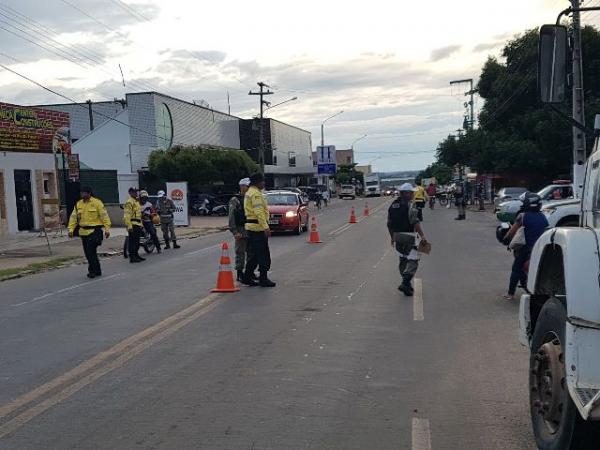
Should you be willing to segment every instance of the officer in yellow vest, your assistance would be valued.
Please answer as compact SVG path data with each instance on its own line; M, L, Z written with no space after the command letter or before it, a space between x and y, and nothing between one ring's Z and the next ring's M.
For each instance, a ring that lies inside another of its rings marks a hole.
M77 236L81 237L83 247L85 256L88 262L88 278L94 278L102 275L101 268L97 253L97 247L101 245L104 237L108 238L110 235L111 222L104 205L101 200L93 197L91 188L87 187L82 187L80 192L81 198L76 204L68 222L68 232L70 237Z
M416 209L417 207L419 221L423 222L423 210L427 201L428 201L429 197L422 185L421 180L416 180L416 185L414 193L414 202Z
M124 222L128 231L128 242L130 263L138 263L145 260L145 258L140 257L138 253L140 244L140 238L142 234L142 218L141 206L138 197L138 191L134 188L129 188L129 197L124 206Z
M267 203L262 191L265 187L265 182L264 177L261 173L257 173L250 176L250 186L245 195L244 205L244 209L246 220L245 228L248 234L247 241L247 251L248 255L244 275L242 282L249 286L273 287L277 284L268 279L268 271L270 270L271 262L269 246L268 240L271 235L268 223L269 217L269 212ZM259 267L259 283L253 280L254 270Z

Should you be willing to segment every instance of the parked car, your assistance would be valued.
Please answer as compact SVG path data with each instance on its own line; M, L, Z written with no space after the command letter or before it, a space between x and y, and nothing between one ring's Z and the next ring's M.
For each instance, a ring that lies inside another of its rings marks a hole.
M339 197L340 199L347 198L355 199L356 197L356 189L354 185L350 184L343 184L340 186Z
M269 220L269 225L272 231L281 231L292 232L298 235L308 230L309 224L309 214L307 205L298 193L289 191L268 191L265 195L269 210L270 215Z
M537 193L542 199L544 206L554 203L573 198L573 188L572 184L550 184ZM522 202L525 192L519 196L518 199L504 202L499 205L496 216L502 222L506 222L513 223L522 206Z
M498 193L494 199L494 204L496 212L499 208L500 204L509 200L516 199L521 195L528 191L527 188L521 187L505 187L500 189Z

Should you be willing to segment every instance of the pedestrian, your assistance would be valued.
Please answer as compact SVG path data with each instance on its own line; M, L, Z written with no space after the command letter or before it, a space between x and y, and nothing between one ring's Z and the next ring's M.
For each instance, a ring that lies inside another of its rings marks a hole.
M429 205L430 209L434 209L436 197L437 195L437 187L435 182L431 182L428 186L426 191L429 198Z
M133 187L129 189L129 197L124 206L124 220L128 233L128 251L130 263L137 263L146 260L139 255L140 238L142 234L141 206L138 197L138 193L137 189Z
M149 195L146 190L142 190L139 195L142 217L142 224L144 228L150 237L154 244L157 250L157 253L161 253L161 249L160 242L158 238L156 228L153 219L156 215L156 211L153 205L149 200Z
M423 222L423 210L427 201L428 196L424 188L423 188L421 180L416 180L416 187L414 191L414 203L417 209L419 222Z
M466 220L466 201L465 192L464 186L462 180L456 184L453 195L454 199L458 212L458 216L454 220Z
M77 236L81 237L84 252L88 265L88 278L94 278L102 275L101 268L97 253L97 248L102 244L103 238L109 238L110 232L111 222L103 202L94 196L91 188L86 186L80 189L81 198L76 204L70 217L68 225L68 233L70 238Z
M330 193L328 188L322 192L322 194L323 202L325 207L327 207L329 202L330 197Z
M165 244L164 249L170 249L170 243L172 240L174 249L179 249L181 245L178 245L174 227L174 212L176 211L176 207L173 201L167 197L165 191L161 190L158 193L157 209L161 222L161 228Z
M418 217L418 211L413 201L414 189L410 183L405 183L400 188L399 196L393 201L388 210L387 226L390 234L392 244L399 253L399 269L402 281L398 288L402 292L407 296L412 296L414 292L412 281L418 269L419 257L418 246L420 242L427 242Z
M256 173L250 176L250 186L245 195L244 204L244 210L246 218L245 229L248 235L247 248L248 253L246 266L242 282L249 286L275 287L276 283L272 282L268 277L268 271L270 270L271 260L268 239L272 235L268 224L269 218L269 212L267 202L261 191L265 188L264 174ZM259 272L259 279L258 283L251 278L258 266Z
M247 255L247 239L248 235L245 228L246 218L244 208L244 197L250 186L250 178L244 178L239 181L239 195L233 196L228 203L229 225L229 231L233 234L235 241L235 267L238 281L243 281Z
M529 261L533 247L539 238L549 226L546 216L541 212L542 200L540 196L534 193L527 193L523 201L522 213L519 214L515 222L505 236L504 242L509 245L519 230L523 233L522 246L516 251L510 277L508 294L503 297L507 300L514 300L517 286L520 281L524 288L527 284L527 275L524 268L526 263Z

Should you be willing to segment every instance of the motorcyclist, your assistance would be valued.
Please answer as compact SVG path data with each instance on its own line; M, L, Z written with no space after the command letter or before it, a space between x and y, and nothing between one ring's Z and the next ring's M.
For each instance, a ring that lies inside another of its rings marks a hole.
M523 201L522 212L517 218L515 222L504 238L504 243L509 245L519 230L523 228L523 232L522 244L516 253L511 272L508 294L503 297L507 300L514 300L517 286L520 280L522 286L526 286L527 282L527 275L524 269L525 264L529 261L533 247L538 239L544 232L549 225L545 215L541 213L542 201L541 197L534 193L527 193Z
M142 216L142 224L144 228L152 240L157 250L157 253L161 253L161 249L160 242L157 235L156 228L153 221L153 216L155 216L156 212L153 205L149 200L149 195L147 191L143 190L139 193Z

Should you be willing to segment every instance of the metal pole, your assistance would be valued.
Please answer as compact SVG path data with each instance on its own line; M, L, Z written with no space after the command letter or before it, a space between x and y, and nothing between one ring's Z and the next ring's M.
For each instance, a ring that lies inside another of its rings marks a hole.
M580 7L580 0L571 0L573 11L572 19L573 27L573 48L572 55L573 77L572 101L573 105L572 118L581 124L585 124L584 97L583 86L582 63L581 40L581 27L579 5ZM586 158L586 145L585 134L576 127L573 127L573 182L576 198L580 198L583 187L583 182L585 174L584 166Z
M474 94L473 85L473 81L471 78L470 83L470 129L473 130L474 128L475 117L474 116Z
M324 123L322 123L321 126L321 146L324 146Z

